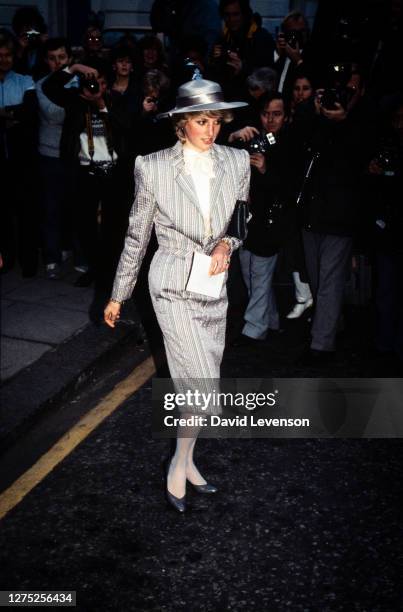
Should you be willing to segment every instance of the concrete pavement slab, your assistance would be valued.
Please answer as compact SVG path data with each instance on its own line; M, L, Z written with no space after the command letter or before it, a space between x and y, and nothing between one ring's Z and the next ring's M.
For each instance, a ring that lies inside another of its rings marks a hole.
M31 285L35 283L36 279L23 279L20 274L13 270L6 273L8 274L4 274L0 277L1 285L1 295L4 297L11 291L23 284L26 285Z
M91 303L93 298L93 290L90 288L79 288L67 283L44 278L39 280L34 284L21 284L17 287L8 291L6 297L10 300L58 308L83 312L88 312Z
M2 324L2 334L11 337L42 342L47 343L56 344L61 342L81 329L90 321L86 312L79 312L64 308L56 308L52 306L45 306L35 303L13 302L3 309Z
M44 353L53 347L48 344L35 342L31 342L24 340L9 338L2 336L0 343L1 358L0 379L3 381L10 378L23 368L31 364L41 357Z

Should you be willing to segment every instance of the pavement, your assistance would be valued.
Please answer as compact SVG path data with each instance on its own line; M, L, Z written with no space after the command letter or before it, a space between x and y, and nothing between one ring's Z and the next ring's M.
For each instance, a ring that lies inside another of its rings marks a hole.
M61 279L49 280L42 268L34 278L23 278L19 270L15 269L1 275L1 370L0 445L13 439L27 427L35 417L78 385L84 383L92 369L128 339L141 339L143 331L136 312L129 304L122 312L122 322L113 330L93 320L94 300L94 291L92 287L84 288L73 286L78 275L71 263L67 262L64 266Z

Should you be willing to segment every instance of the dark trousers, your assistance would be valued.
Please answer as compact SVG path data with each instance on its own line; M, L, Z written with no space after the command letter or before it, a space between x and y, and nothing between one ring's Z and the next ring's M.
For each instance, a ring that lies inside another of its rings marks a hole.
M41 177L42 197L42 208L41 229L45 263L61 263L62 255L62 250L69 250L72 246L72 181L71 170L61 159L40 155L39 160L39 168Z
M403 254L387 253L380 251L376 251L376 267L377 277L376 300L377 319L376 340L377 348L382 351L395 351L399 358L403 360Z
M312 337L311 348L318 350L332 351L335 347L335 340L339 318L342 309L348 265L351 255L352 241L350 237L328 235L302 230L306 264L312 293L315 301L315 309L313 323L311 331Z
M121 252L123 248L129 213L131 205L132 180L126 168L118 164L108 176L94 176L88 173L87 167L80 167L78 174L77 189L77 195L75 201L74 224L76 228L79 246L83 256L95 278L98 288L106 291L110 291Z
M5 269L12 268L18 260L24 274L29 275L35 273L38 262L38 251L40 243L39 234L39 226L38 193L39 189L36 160L30 158L21 160L13 159L2 162L2 174L3 178L0 211L0 250L3 257Z

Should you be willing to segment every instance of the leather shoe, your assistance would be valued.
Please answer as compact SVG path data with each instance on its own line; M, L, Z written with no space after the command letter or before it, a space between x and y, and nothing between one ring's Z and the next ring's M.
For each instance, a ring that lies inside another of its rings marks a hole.
M170 465L170 459L164 461L165 485L165 493L168 504L175 509L178 513L183 514L186 510L186 494L181 498L174 496L168 489L168 476Z
M183 514L186 510L186 495L181 498L178 498L169 492L168 488L166 488L166 497L167 501L177 512Z
M203 494L213 494L217 492L218 491L217 487L211 484L207 483L202 485L198 485L191 483L190 483L196 492Z
M311 307L312 307L313 303L313 299L311 298L304 302L297 302L294 306L292 310L290 312L286 317L288 319L296 319L300 317L304 312L306 310Z

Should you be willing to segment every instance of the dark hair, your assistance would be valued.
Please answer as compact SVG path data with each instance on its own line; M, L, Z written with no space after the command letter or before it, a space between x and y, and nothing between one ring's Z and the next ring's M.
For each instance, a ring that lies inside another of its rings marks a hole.
M62 37L54 37L46 40L43 46L43 55L46 56L48 52L57 50L64 47L69 58L72 54L71 46L69 42L66 38Z
M98 77L108 77L109 73L109 64L104 59L96 57L94 57L85 60L85 65L90 67L96 69L98 73Z
M304 68L303 67L299 68L297 67L296 71L295 71L291 85L292 90L295 85L296 80L301 79L305 79L309 81L313 89L316 89L315 82L312 74L311 74Z
M195 51L203 57L207 54L208 49L208 45L206 41L203 37L196 34L196 35L186 35L182 37L179 44L180 52L184 57L190 51Z
M112 64L121 59L128 58L134 65L134 52L132 48L126 45L118 44L117 46L113 47L110 53L109 59Z
M284 18L281 23L281 31L284 32L287 25L289 21L298 21L302 19L304 21L306 30L309 30L309 25L306 16L301 12L297 10L294 10L287 14Z
M253 12L250 6L249 0L220 0L219 7L219 13L222 19L224 18L225 8L230 4L234 4L236 1L239 4L241 12L243 16L247 21L251 21L253 16Z
M289 108L285 97L282 93L278 92L267 92L261 96L258 100L257 106L259 113L263 112L266 106L275 100L279 100L283 101L285 114L287 117L289 114Z
M165 64L165 56L163 46L160 40L157 36L148 34L144 36L139 40L137 49L139 58L140 64L143 64L143 54L144 50L152 48L157 51L158 55L157 64Z
M0 31L0 46L1 48L6 47L10 50L11 50L12 54L15 55L17 44L16 40L14 36L10 31L5 28L1 28Z
M12 22L12 27L14 32L19 35L26 26L33 26L41 33L47 33L47 27L43 17L39 11L36 6L25 6L17 9L14 15Z

